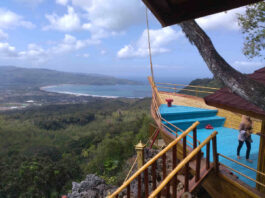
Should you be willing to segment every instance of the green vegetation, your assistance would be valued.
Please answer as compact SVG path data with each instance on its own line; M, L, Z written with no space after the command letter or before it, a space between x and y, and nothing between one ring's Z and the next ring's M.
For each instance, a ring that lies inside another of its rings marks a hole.
M109 84L107 85L120 84L137 84L137 82L132 81L128 80L115 78L113 77L95 74L82 74L62 72L52 70L44 69L29 69L10 66L0 66L0 90L13 89L17 90L20 89L27 89L38 88L42 86L50 85L63 84L78 84L99 85L103 85Z
M201 79L196 79L192 81L191 82L189 85L199 86L210 87L216 88L220 88L224 87L224 84L219 80L217 80L213 78L205 78ZM210 94L207 93L200 93L198 92L197 94L194 92L182 90L178 92L180 93L190 95L201 97L204 97ZM189 87L184 87L184 89L194 90L203 91L213 92L216 90L206 89L197 88Z
M239 19L239 24L242 28L242 32L245 36L245 40L244 44L243 53L249 58L253 58L257 56L259 56L265 58L264 53L263 54L265 47L265 2L263 1L262 1L255 4L248 5L246 8L246 12L244 14L240 15L239 16L238 21Z
M149 113L150 99L141 99L129 100L125 99L107 100L101 100L95 99L95 101L85 104L52 105L18 111L7 112L0 114L0 198L49 197L57 197L68 192L71 188L71 181L79 181L84 178L86 174L93 173L108 179L112 184L119 184L124 178L127 170L124 169L126 160L134 154L134 146L140 139L145 141L147 137L149 124L151 120Z

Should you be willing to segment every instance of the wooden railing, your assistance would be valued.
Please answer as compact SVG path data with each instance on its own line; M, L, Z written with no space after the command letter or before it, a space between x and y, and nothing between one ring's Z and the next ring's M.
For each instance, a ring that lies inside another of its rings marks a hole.
M152 89L152 99L151 108L153 108L154 113L155 111L156 118L159 122L159 127L164 127L164 128L177 136L179 131L183 133L184 131L178 127L168 121L162 117L159 110L159 106L162 104L162 100L154 82L152 78L153 77L148 77L148 79ZM187 141L190 146L192 146L197 143L200 144L200 141L196 139L196 143L188 141ZM169 127L161 122L163 121L169 125L175 129L173 130ZM193 136L192 137L189 133L187 136L193 140ZM195 134L197 132L193 132L193 135Z
M210 160L210 142L212 139L213 148L213 152L214 166L216 171L218 171L218 162L217 151L216 138L217 132L215 131L207 138L187 156L186 157L186 152L183 153L183 160L176 166L174 166L174 168L170 173L161 183L151 194L148 198L161 197L161 193L163 189L167 193L166 197L169 197L169 191L168 189L170 184L172 184L172 197L177 197L177 190L176 192L177 186L176 187L177 179L177 175L184 167L184 174L185 178L184 183L184 191L182 192L188 192L193 190L199 183L201 179L201 174L203 169L201 166L201 160L202 154L201 150L205 145L207 146L206 151L206 155L205 172L208 173L211 167ZM195 156L196 158L196 165L194 181L189 182L189 163ZM183 150L184 152L185 148L183 145ZM203 175L206 176L206 174Z
M146 163L136 172L125 182L111 195L110 194L109 198L119 197L118 196L125 188L126 190L127 198L130 198L131 194L130 193L130 186L131 182L137 179L138 192L137 195L138 198L143 197L141 192L145 192L145 197L148 197L149 192L148 177L148 168L151 167L152 183L152 190L155 190L157 185L156 171L157 167L158 159L162 158L162 165L163 179L165 179L167 175L167 167L166 160L167 156L166 155L168 151L172 149L172 167L176 167L177 161L177 145L182 139L183 143L183 154L185 158L186 156L187 151L186 146L186 138L187 134L193 130L196 130L196 128L199 124L199 122L196 122L193 124L184 132L174 140L166 147L150 160ZM144 186L143 190L145 191L142 191L142 186ZM142 185L142 180L143 180L144 185ZM142 173L144 178L142 179Z
M227 160L228 160L235 163L252 171L256 173L256 174L260 174L261 176L265 177L265 173L258 171L257 170L246 165L241 163L226 156L219 153L218 152L218 157L220 156L226 159ZM218 163L221 165L224 167L225 167L230 170L248 179L256 183L256 185L261 185L259 186L265 187L265 184L258 181L246 175L241 172L239 172L239 171L232 168L222 163Z
M216 91L220 89L221 88L208 87L204 86L186 85L182 84L164 83L156 83L157 85L156 87L160 89L172 90L176 93L181 90L183 91L190 92L195 92L195 93L197 97L199 93L210 94L214 93L214 91Z

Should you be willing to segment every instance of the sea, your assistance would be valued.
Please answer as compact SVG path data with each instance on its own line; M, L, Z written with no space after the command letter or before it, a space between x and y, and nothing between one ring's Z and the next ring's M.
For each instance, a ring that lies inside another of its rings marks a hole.
M125 79L133 80L139 82L140 82L140 84L134 85L118 84L114 85L96 85L66 84L46 86L41 88L43 90L49 92L61 93L66 94L70 94L78 96L90 96L94 97L117 98L140 98L151 97L151 88L147 80L147 78L127 78ZM183 80L177 79L159 78L158 81L161 82L167 82L179 84L187 84L191 81L186 79L181 79Z

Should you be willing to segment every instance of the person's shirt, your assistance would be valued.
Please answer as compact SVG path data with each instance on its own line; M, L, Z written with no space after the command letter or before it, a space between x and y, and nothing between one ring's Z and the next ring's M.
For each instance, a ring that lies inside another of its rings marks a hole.
M246 139L246 131L245 130L241 130L239 131L238 140L239 140L244 142Z

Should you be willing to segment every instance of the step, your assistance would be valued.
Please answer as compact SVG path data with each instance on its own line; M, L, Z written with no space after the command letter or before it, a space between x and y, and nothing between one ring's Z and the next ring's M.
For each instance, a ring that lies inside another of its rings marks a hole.
M180 106L173 105L172 107L168 107L165 105L161 105L159 109L160 109L160 113L163 118L169 121L173 120L184 119L188 119L204 117L209 117L214 116L216 115L218 111L217 110L207 109L198 108L194 107Z
M192 119L188 119L174 120L169 122L173 124L183 130L185 130L191 126L194 122L199 121L200 123L197 127L198 129L202 128L206 128L204 127L209 124L213 126L214 128L217 127L222 127L225 121L225 118L217 116L213 116L209 117L204 117ZM169 124L163 121L163 123L169 127L173 130L175 131L175 129Z

